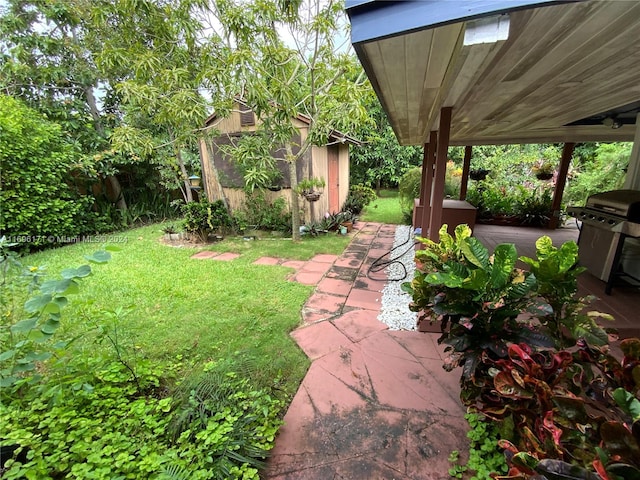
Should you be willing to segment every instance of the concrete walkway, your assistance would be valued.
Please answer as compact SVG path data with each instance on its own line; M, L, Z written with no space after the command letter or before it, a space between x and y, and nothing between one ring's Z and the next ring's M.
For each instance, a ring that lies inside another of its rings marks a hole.
M360 222L349 246L341 256L318 256L308 262L299 262L292 280L317 286L302 312L302 326L292 333L293 338L313 362L288 410L271 456L261 478L318 480L339 479L423 479L427 480L448 479L448 455L454 450L465 452L467 447L465 411L459 400L459 372L446 373L442 368L443 348L436 344L437 334L390 330L376 319L380 311L382 290L387 280L384 272L366 275L373 261L393 247L395 226ZM278 259L260 259L257 263L270 264L284 262Z

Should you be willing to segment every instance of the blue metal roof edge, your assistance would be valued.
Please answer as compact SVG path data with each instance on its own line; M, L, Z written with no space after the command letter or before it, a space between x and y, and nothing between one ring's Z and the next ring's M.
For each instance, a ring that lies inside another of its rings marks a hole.
M522 9L526 9L555 4L569 3L582 0L441 0L385 1L363 0L346 0L346 10L351 22L351 35L353 44L363 43L412 31L427 29L468 20Z

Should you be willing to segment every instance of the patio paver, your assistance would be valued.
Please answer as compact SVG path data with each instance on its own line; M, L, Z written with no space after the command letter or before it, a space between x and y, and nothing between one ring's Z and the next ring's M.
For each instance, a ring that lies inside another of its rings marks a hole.
M211 257L211 259L219 261L230 261L240 257L240 254L228 252L226 253L219 254L213 257Z

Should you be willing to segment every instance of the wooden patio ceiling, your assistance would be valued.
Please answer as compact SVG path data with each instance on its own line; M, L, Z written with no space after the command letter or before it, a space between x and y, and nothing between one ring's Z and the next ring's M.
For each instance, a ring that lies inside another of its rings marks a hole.
M442 107L453 107L449 143L453 145L603 141L630 141L634 140L636 111L625 112L633 121L616 129L598 122L609 112L631 105L637 110L640 97L640 0L558 2L486 1L371 2L364 0L347 0L347 10L352 21L354 47L387 113L400 143L406 145L421 145L428 141L429 131L437 130ZM465 18L443 18L439 10L450 9L470 12L479 5L492 7ZM410 13L413 7L430 16L421 27ZM406 31L379 26L393 21L408 22ZM393 9L403 9L404 20L392 17ZM591 125L568 125L592 117ZM376 37L376 14L380 35Z

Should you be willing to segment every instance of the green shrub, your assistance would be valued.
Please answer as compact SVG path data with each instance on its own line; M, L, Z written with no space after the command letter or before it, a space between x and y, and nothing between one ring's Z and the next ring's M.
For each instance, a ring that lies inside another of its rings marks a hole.
M0 169L2 173L0 193L0 233L10 238L22 236L28 249L58 243L56 238L71 237L85 233L92 227L90 207L91 201L88 197L80 197L70 186L72 168L77 159L72 147L66 140L59 126L46 120L36 112L11 97L0 95Z
M371 188L361 184L350 186L349 194L342 207L341 211L345 212L349 211L356 215L361 213L364 207L368 205L377 198L375 191Z
M421 179L421 168L415 167L406 171L399 181L399 197L401 208L405 221L411 223L413 215L414 199L420 197Z
M243 214L244 214L243 222L252 228L272 231L291 232L291 220L285 199L281 196L271 202L267 201L264 192L257 190L252 193L247 195L245 201Z
M564 198L565 203L571 205L584 205L590 195L604 191L622 188L631 152L632 143L616 143L606 144L597 145L594 158L572 172L569 178Z
M207 242L210 233L221 231L232 226L232 220L223 201L217 200L211 203L204 199L199 202L190 202L182 206L182 211L184 215L183 226L184 230L189 233L195 235L202 241Z
M449 160L446 165L445 182L445 186L444 193L446 198L459 198L460 192L461 181L462 173L462 168L456 166L453 161Z

